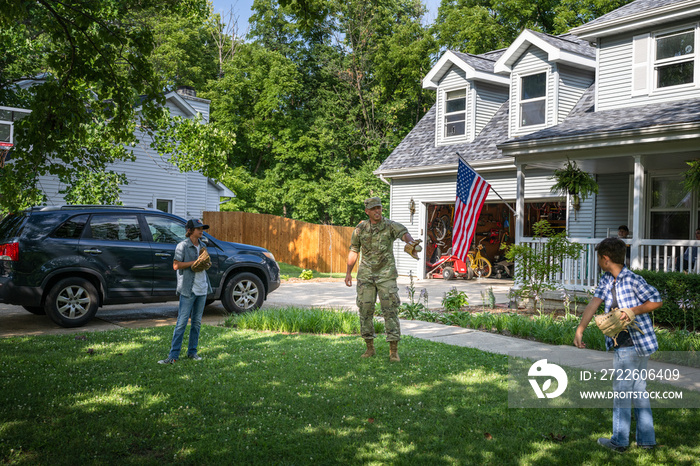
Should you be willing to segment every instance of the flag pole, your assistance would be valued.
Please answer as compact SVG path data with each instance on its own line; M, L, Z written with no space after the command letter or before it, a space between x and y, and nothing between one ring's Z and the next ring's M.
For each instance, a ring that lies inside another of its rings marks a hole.
M490 190L500 198L504 203L513 213L515 217L517 217L517 213L516 212L497 192L493 187L494 186L490 186ZM456 152L456 153L461 161L471 168L472 170L476 172L467 161L463 159L459 152Z

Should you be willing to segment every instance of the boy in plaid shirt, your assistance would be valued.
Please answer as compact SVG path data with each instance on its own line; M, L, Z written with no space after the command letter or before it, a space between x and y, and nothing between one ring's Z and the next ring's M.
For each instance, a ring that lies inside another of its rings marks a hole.
M635 314L635 321L643 333L631 327L617 336L617 345L612 338L606 336L606 345L608 350L615 349L614 366L615 374L636 373L646 369L650 355L659 348L649 313L661 307L662 301L659 292L642 278L624 266L625 260L626 244L618 238L607 238L596 246L599 267L605 272L592 299L585 309L575 334L574 345L580 348L585 348L582 338L585 330L601 304L605 302L605 314L616 308L630 308ZM631 422L631 395L623 398L613 398L613 438L599 438L598 443L604 447L621 453L628 448ZM635 398L636 438L637 447L652 449L656 444L652 413L649 398ZM613 380L613 391L630 393L646 391L646 381L637 376L637 380L618 380L624 377L618 377ZM628 315L622 314L621 319L628 319Z

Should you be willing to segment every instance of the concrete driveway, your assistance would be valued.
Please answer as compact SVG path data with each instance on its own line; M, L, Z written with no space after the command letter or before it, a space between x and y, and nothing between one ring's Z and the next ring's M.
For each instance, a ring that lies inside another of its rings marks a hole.
M65 329L53 323L47 316L31 314L20 307L0 304L0 337L26 336L52 334L68 334L124 328L137 328L174 325L177 317L177 302L151 304L137 304L106 306L98 310L95 318L85 326L72 329ZM342 280L319 282L283 282L279 289L270 294L262 308L286 306L343 308L356 310L355 299L355 282L352 287L347 287ZM512 280L496 279L469 280L457 279L447 281L438 280L418 280L414 281L416 301L422 288L428 291L428 304L430 308L440 307L443 295L453 287L466 293L470 304L483 304L481 293L486 293L491 287L498 303L508 303L507 292L512 286ZM203 322L212 325L219 325L228 315L219 301L205 308ZM408 302L407 291L410 279L401 277L398 281L400 295L402 302Z

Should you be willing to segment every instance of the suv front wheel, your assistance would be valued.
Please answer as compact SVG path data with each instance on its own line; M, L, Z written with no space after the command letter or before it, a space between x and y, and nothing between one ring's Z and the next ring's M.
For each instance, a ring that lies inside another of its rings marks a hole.
M46 314L57 324L64 327L78 327L83 325L93 318L97 311L98 305L98 297L97 292L93 284L85 279L77 277L72 277L61 280L55 285L51 289L46 298L45 306Z
M238 274L227 281L222 298L222 301L225 308L229 313L241 313L250 310L259 308L263 303L265 291L262 282L256 275L247 272Z

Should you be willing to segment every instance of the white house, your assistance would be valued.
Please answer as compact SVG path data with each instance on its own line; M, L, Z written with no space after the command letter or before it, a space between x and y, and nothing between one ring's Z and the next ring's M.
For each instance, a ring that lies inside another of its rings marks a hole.
M684 191L681 178L689 160L700 159L700 61L696 52L700 43L700 0L637 0L558 37L525 30L509 48L476 56L447 51L425 78L423 86L437 91L436 104L375 172L391 186L391 218L408 226L411 234L431 244L436 219L454 204L458 153L490 183L503 199L491 193L477 226L477 239L493 239L492 230L498 230L499 240L486 245L488 257L499 254L495 244L504 240L529 242L531 223L545 217L556 227L565 228L576 241L589 245L585 255L569 264L563 280L570 288L593 287L598 277L592 246L624 224L631 228L631 261L634 268L700 271L700 265L678 261L688 247L700 246L700 242L690 240L700 221L699 193ZM552 172L571 158L597 179L600 191L574 210L566 199L550 191ZM408 274L410 269L422 276L431 257L422 257L420 263L397 253L400 274ZM504 201L517 209L516 218L504 208ZM412 199L417 209L413 219L407 207Z
M204 211L218 211L223 198L235 197L234 193L224 185L195 172L182 173L165 158L158 155L156 151L149 146L151 140L147 134L137 129L136 136L140 143L130 150L135 154L135 160L116 163L108 167L112 171L123 173L127 176L128 184L123 186L120 198L124 205L155 208L187 218L201 218ZM193 89L184 87L165 95L166 105L171 114L186 118L194 118L199 112L205 123L209 120L210 101L197 97ZM47 205L59 205L64 204L63 196L59 193L64 187L55 176L44 176L39 179L40 185L47 197Z

